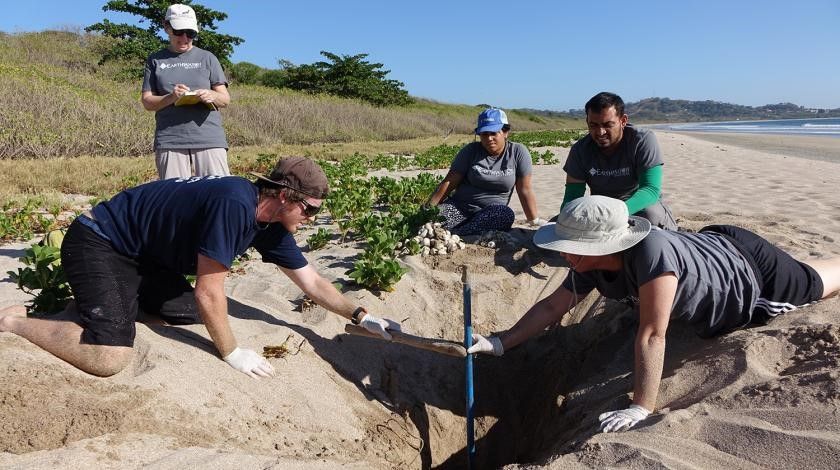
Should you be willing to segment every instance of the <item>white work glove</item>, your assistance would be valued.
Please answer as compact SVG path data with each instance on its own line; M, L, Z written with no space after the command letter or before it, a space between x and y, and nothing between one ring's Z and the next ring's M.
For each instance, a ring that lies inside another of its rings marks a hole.
M473 345L466 351L470 354L480 353L489 354L496 356L502 356L504 352L504 348L500 339L498 336L491 336L487 337L477 334L472 334Z
M363 327L370 332L377 334L390 341L392 339L392 335L387 330L401 331L401 327L399 323L386 319L380 319L369 313L366 313L360 320L359 325Z
M539 217L536 218L531 220L527 221L528 225L532 227L539 227L544 226L547 222L546 220Z
M260 377L268 377L274 375L274 370L270 363L263 357L254 351L247 349L242 349L237 347L229 354L223 358L231 367L256 379Z
M643 407L635 404L626 409L606 412L599 415L600 429L603 432L614 432L627 430L631 428L641 421L647 418L652 412Z

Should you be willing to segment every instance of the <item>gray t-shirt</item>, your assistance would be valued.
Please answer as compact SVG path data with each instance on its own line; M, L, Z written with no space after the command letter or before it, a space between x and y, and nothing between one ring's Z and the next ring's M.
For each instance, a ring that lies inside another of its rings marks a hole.
M211 89L212 86L221 84L228 85L223 70L217 58L210 52L194 46L188 51L180 54L164 49L150 55L145 64L144 77L142 91L151 91L154 95L161 96L168 94L174 89L175 84L182 83L193 89ZM154 149L171 149L228 148L219 111L210 109L203 103L176 107L171 104L155 113L156 124Z
M508 141L502 154L496 157L490 156L480 142L473 142L460 149L449 169L464 176L454 193L445 201L454 204L458 209L467 214L473 214L485 207L491 205L507 205L509 201L517 179L531 174L532 168L532 162L530 154L524 145Z
M637 190L640 175L650 168L664 164L661 152L653 132L627 125L624 130L623 137L615 154L608 156L604 155L589 134L573 145L563 169L571 177L586 182L592 195L602 195L626 201Z
M594 271L583 273L571 272L563 282L564 288L573 291L572 278L574 275L574 290L579 294L585 294L596 288L603 296L634 306L638 306L639 286L665 273L673 272L679 281L671 313L671 318L685 321L693 325L698 335L708 337L726 333L743 326L750 322L753 309L760 294L758 282L747 260L725 237L716 233L688 233L654 229L643 241L622 253L623 267L620 272Z

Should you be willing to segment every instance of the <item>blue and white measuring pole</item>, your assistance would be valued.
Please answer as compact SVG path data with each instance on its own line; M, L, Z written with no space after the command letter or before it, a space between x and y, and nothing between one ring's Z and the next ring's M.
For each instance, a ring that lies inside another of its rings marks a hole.
M474 468L475 449L474 434L474 400L473 377L473 359L472 354L466 354L466 431L467 435L468 469ZM471 305L471 289L470 278L466 266L463 266L463 276L462 280L463 286L464 328L464 346L468 349L472 344Z

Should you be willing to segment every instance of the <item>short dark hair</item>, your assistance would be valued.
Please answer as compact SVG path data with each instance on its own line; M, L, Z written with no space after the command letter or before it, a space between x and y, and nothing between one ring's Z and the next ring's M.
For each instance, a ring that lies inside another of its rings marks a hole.
M509 132L511 128L510 124L504 124L501 130L501 131L505 132Z
M260 193L270 197L278 197L281 193L285 195L286 199L292 202L298 202L306 199L306 195L303 194L288 187L271 183L263 180L259 180L254 183L258 188Z
M619 117L625 114L625 106L621 97L616 94L608 92L600 92L591 98L585 105L585 111L588 116L590 110L599 113L611 107L615 107L616 112Z

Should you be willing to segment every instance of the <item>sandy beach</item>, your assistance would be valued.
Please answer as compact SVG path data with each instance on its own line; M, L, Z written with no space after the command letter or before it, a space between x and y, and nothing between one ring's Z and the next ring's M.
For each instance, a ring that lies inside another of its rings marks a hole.
M240 345L259 351L265 346L287 343L290 353L271 361L278 373L273 379L253 380L221 362L203 326L138 325L133 364L107 380L80 372L14 334L0 333L0 468L313 469L465 468L464 360L344 333L345 321L319 307L298 308L301 292L275 267L252 259L226 282L232 326ZM499 358L479 357L475 362L477 468L837 468L840 443L840 298L832 298L757 326L714 339L701 339L676 322L669 329L665 366L656 414L631 432L598 434L598 414L627 404L632 386L634 312L593 294L558 325ZM665 158L663 194L683 228L696 229L711 223L733 223L757 232L802 260L840 256L840 139L656 132ZM404 331L425 337L463 340L461 265L467 265L473 277L473 325L480 334L509 328L531 305L556 289L568 271L558 255L537 249L530 241L533 231L518 222L508 243L493 249L475 245L443 257L405 259L409 271L392 292L377 294L347 286L346 294L379 315L401 321ZM534 167L533 181L542 217L557 213L563 194L567 149L555 148L562 164ZM333 242L326 249L303 253L323 274L344 284L358 246ZM0 246L0 308L28 300L4 274L16 268L26 242ZM525 218L517 199L512 200L519 221ZM300 244L312 232L301 231Z
M790 157L836 162L840 162L840 142L837 136L812 136L798 135L722 133L693 132L681 134L694 138L728 146L732 146Z

